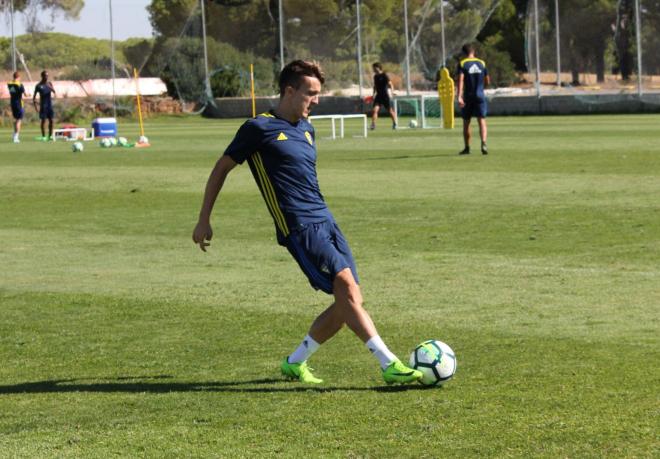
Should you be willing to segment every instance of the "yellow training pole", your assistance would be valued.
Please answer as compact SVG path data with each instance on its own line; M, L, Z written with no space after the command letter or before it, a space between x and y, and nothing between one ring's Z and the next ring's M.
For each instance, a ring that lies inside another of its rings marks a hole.
M256 103L254 87L254 73L253 64L250 64L250 76L251 88L252 110L252 116L256 118Z
M142 119L141 106L139 86L139 82L138 77L137 70L138 69L134 68L134 76L136 88L136 95L138 112L139 118L140 136L143 137L144 135L143 121Z

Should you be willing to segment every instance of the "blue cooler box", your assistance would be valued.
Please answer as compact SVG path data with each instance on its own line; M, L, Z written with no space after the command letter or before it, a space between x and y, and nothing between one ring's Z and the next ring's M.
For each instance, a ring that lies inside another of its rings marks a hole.
M117 133L117 123L115 118L95 118L92 123L92 127L95 137L116 137Z

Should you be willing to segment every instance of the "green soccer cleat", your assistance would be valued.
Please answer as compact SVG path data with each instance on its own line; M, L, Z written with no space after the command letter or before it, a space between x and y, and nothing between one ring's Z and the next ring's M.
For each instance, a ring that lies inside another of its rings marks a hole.
M290 379L296 379L303 383L312 384L319 384L323 383L323 380L315 377L312 373L312 369L307 366L306 362L296 363L288 363L288 357L285 357L281 364L281 371L282 375Z
M390 363L390 364L383 372L383 379L387 384L400 383L410 383L418 381L424 376L420 371L418 371L405 366L401 361L397 360Z

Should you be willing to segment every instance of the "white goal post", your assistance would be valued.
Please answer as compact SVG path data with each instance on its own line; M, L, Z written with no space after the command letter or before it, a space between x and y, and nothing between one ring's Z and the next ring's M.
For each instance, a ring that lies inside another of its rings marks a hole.
M441 128L443 116L440 102L438 95L417 95L415 96L398 96L393 99L394 105L394 110L397 116L412 116L417 122L418 126L425 129L434 128Z
M90 130L89 135L86 128L62 128L58 129L53 129L53 140L59 140L76 141L80 140L87 141L94 140L94 134L93 130Z
M339 138L344 138L345 128L344 123L345 119L362 119L363 123L362 136L358 136L367 138L367 118L365 114L358 114L342 115L336 114L338 115L323 115L311 116L307 119L313 124L313 121L327 119L331 120L331 129L332 135L331 137L333 140L337 138L337 132L336 121L339 120Z

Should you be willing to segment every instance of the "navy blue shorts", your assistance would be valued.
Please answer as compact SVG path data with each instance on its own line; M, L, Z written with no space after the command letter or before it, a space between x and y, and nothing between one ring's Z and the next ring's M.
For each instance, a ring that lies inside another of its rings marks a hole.
M14 119L19 120L23 119L24 115L24 108L21 106L16 106L12 104L11 108L12 110L12 114Z
M469 120L473 117L482 118L486 118L487 114L487 103L485 99L466 99L464 107L462 109L462 118L465 120Z
M49 119L53 119L54 117L54 112L52 106L46 106L40 108L39 118L42 120Z
M323 222L300 225L290 233L285 242L287 248L307 277L312 287L329 294L333 294L333 282L336 274L349 267L356 281L359 282L355 263L351 251L345 238L334 220L328 220Z

